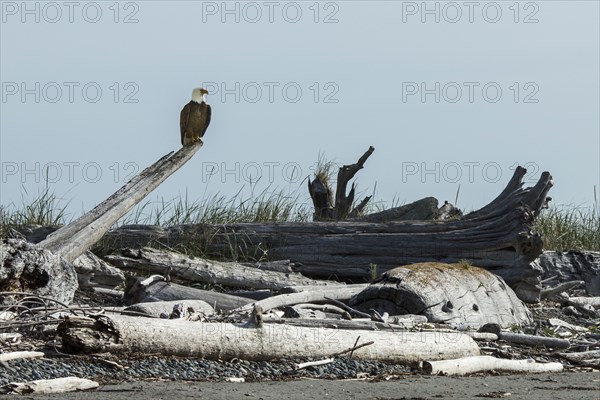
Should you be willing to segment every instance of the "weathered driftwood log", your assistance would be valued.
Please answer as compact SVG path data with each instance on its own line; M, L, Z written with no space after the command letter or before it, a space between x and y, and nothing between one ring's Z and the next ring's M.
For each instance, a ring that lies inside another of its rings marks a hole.
M196 144L191 146L185 146L175 153L171 152L140 173L107 199L88 212L71 223L62 227L40 243L41 246L63 257L71 262L88 249L101 238L108 229L112 226L128 211L137 204L153 190L188 161L202 146L202 141Z
M381 314L387 312L392 315L399 314L424 314L430 322L443 323L462 328L478 328L488 323L496 323L504 327L527 324L532 321L530 311L501 278L486 270L465 264L421 263L389 270L368 287L350 300L350 305L364 311L375 309Z
M353 221L358 221L380 223L393 221L424 220L445 220L462 216L462 212L446 201L443 206L438 207L438 200L433 197L428 197L409 204L374 213L350 219Z
M588 251L583 252L571 251L567 252L545 251L540 255L539 259L535 261L535 265L543 271L543 279L551 280L552 283L558 282L559 283L573 281L584 281L586 294L592 296L600 296L600 252Z
M497 324L487 324L479 329L482 332L488 332L498 335L498 339L511 343L522 344L530 346L543 346L556 349L566 349L570 347L570 340L552 337L546 337L534 335L524 334L502 331Z
M575 296L577 297L569 297L568 300L571 303L576 304L580 306L590 306L597 309L600 309L600 296L594 297L581 297Z
M152 319L140 317L116 316L100 316L95 319L76 317L70 317L58 326L64 350L71 352L106 352L121 353L136 352L183 356L200 357L216 360L229 360L235 358L250 360L267 360L279 358L300 357L324 358L348 348L354 348L358 335L361 343L371 341L375 343L353 351L353 357L360 359L378 360L396 363L413 363L425 360L435 360L480 354L478 346L470 337L461 333L439 333L363 331L301 327L276 324L264 324L263 328L225 323L190 322L179 320Z
M125 293L123 300L126 304L130 305L138 303L162 301L197 300L202 300L213 306L216 311L225 311L238 308L254 301L254 300L212 291L189 287L159 280L143 280L133 277L127 277Z
M73 261L73 264L77 273L77 277L80 288L98 287L109 288L114 288L124 283L125 281L125 275L121 270L110 265L96 256L91 251L87 251Z
M322 286L289 286L284 288L280 292L280 294L284 294L297 293L309 291L321 291L327 289ZM339 288L347 288L352 289L350 288L358 289L358 291L352 291L353 294L368 287L368 284L364 283L358 284L349 284L339 283Z
M412 328L416 325L414 320L407 320L407 324L400 325L400 324L378 322L364 319L358 320L324 319L290 318L265 318L263 322L267 323L284 324L291 326L296 326L315 327L333 329L358 330L369 330L392 331L396 332Z
M316 221L333 220L342 220L347 218L357 216L364 208L372 196L368 196L359 203L355 208L351 210L354 202L355 192L355 186L353 182L350 192L346 194L348 182L354 177L359 170L363 168L366 161L374 151L374 147L370 146L368 149L355 164L345 165L339 169L337 177L337 184L334 205L333 198L333 194L328 179L330 178L324 173L317 174L313 180L308 182L308 188L315 210L313 219Z
M191 307L195 313L199 313L207 315L211 315L214 314L214 310L212 306L203 300L199 300L181 299L183 300L139 303L127 307L122 311L123 315L137 315L144 314L153 317L158 318L163 314L170 315L175 305L183 303L185 307Z
M452 359L437 361L427 361L422 364L425 371L430 374L436 375L440 374L445 375L464 375L488 371L501 371L519 373L559 372L563 370L562 364L557 362L549 363L536 363L533 359L521 360L513 360L501 359L490 356L478 356L474 357L466 357L458 359Z
M54 253L20 239L7 239L0 242L0 292L26 292L41 296L52 298L62 303L68 304L72 301L75 291L78 287L77 276L73 265Z
M540 296L541 299L547 299L559 294L584 285L584 281L571 281L569 282L565 282L561 283L556 286L542 289Z
M98 383L90 380L76 377L63 377L65 378L60 378L45 380L38 380L34 381L17 383L13 382L0 387L0 393L9 394L47 394L71 392L73 391L90 390L99 387Z
M155 274L169 274L171 279L176 278L194 283L201 283L216 284L229 287L252 289L265 289L278 290L291 285L339 285L340 282L315 280L303 276L297 273L286 273L245 266L235 262L226 262L212 261L196 257L192 257L170 251L158 250L150 248L141 249L123 249L118 253L103 257L110 263L125 270Z
M178 169L198 151L202 144L200 143L190 146L185 146L175 154L170 153L160 159L131 180L106 200L76 220L52 233L36 246L26 245L24 240L14 239L10 241L3 241L0 250L2 264L0 264L0 291L16 290L33 292L34 294L45 295L67 303L71 303L77 284L76 276L72 262L99 240L114 223L168 177ZM25 271L26 277L20 274Z
M301 303L318 302L325 302L329 299L341 300L345 300L349 299L364 289L367 285L349 285L347 286L341 285L337 287L329 286L315 289L311 289L296 293L283 294L260 300L253 304L261 307L265 312L275 308L280 308L284 306L288 306ZM235 311L250 311L254 305L248 304Z
M593 350L589 351L580 352L566 353L557 353L562 357L568 360L575 362L581 362L589 360L595 360L600 359L600 350Z
M190 240L201 242L212 256L226 255L233 241L249 249L268 246L270 257L287 259L300 264L295 269L304 275L349 280L362 280L370 278L374 272L381 273L398 266L427 261L456 262L464 259L475 265L490 270L504 279L523 301L534 302L539 301L541 268L529 264L542 252L542 239L532 228L535 217L545 204L547 194L552 185L551 174L544 172L535 187L522 189L522 179L527 170L519 167L503 192L488 205L459 219L442 221L401 221L382 224L354 222L283 223L261 224L236 224L216 226L198 225L181 225L164 230L153 227L123 227L108 233L106 243L112 243L113 248L146 246L154 240L173 245Z

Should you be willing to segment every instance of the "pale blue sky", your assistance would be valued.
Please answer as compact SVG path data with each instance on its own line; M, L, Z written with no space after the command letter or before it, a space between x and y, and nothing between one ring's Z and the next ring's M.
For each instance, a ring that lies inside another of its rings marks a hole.
M207 97L214 111L203 150L148 197L169 199L187 192L191 200L216 192L232 195L240 190L250 195L250 181L263 174L254 191L267 187L305 191L305 181L320 153L340 163L354 163L370 144L377 149L358 176L359 189L370 195L376 184L378 200L409 202L429 195L452 202L460 184L459 206L469 209L481 207L500 193L517 163L531 168L531 184L543 170L550 170L556 183L550 193L556 203L591 204L595 185L600 189L599 64L599 1L474 2L471 9L462 2L427 2L428 14L419 2L366 1L234 2L210 2L192 1L76 2L72 4L29 2L2 1L1 50L1 204L20 203L22 186L32 194L43 188L43 171L49 170L54 191L72 201L68 209L73 215L89 209L119 188L130 173L144 168L169 151L179 149L179 113L195 86L218 90Z

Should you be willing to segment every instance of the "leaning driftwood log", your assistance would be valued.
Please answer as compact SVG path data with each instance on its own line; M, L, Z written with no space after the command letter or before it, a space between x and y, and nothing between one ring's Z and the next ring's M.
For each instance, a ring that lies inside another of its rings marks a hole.
M461 218L442 221L401 221L382 224L355 222L283 223L261 224L235 224L215 226L201 225L182 225L164 229L156 227L125 226L108 233L105 242L111 244L113 249L124 247L143 247L157 240L173 246L191 240L203 244L210 256L225 256L233 241L250 249L268 248L270 258L287 259L300 264L294 270L308 276L356 280L370 279L374 272L381 273L398 266L429 261L452 263L467 260L473 265L487 269L500 276L513 288L519 298L527 302L539 302L541 268L530 265L542 252L542 238L533 229L534 219L546 203L546 195L553 184L549 172L544 172L534 187L522 188L525 169L519 166L508 185L498 197L485 207Z
M202 141L192 146L185 146L175 153L171 152L160 159L152 165L133 178L125 185L103 202L90 211L71 223L62 227L50 235L39 244L41 246L64 258L68 261L73 261L100 239L120 218L190 159L202 146Z
M32 245L21 239L9 239L0 243L0 291L20 291L49 296L66 303L70 303L77 287L77 278L72 262L99 240L114 223L193 156L202 147L202 141L197 144L183 147L176 153L171 152L143 171L106 200L73 222L62 227L48 236L36 246Z
M532 322L531 314L522 301L518 299L512 289L499 277L486 270L465 264L422 263L393 269L385 273L368 287L350 300L350 305L364 311L375 309L381 314L387 311L390 315L413 314L421 314L426 316L430 322L443 323L463 329L470 328L477 329L488 323L496 323L505 328L514 325L521 326Z
M558 372L562 371L563 367L561 363L536 363L533 359L521 360L511 360L501 359L489 356L477 356L475 357L466 357L458 359L450 359L438 361L428 361L423 363L424 370L430 374L436 375L440 374L445 375L464 375L487 371L501 371L519 373L529 373Z
M154 319L114 315L110 317L102 316L95 318L69 317L58 328L65 351L90 353L95 352L129 353L136 352L195 357L217 360L229 360L235 358L250 360L269 360L278 358L301 357L324 358L348 348L352 348L365 342L373 341L372 345L355 350L353 354L355 358L406 364L427 360L436 360L478 355L480 350L474 340L467 335L460 333L363 331L289 326L282 324L265 324L260 328L252 326L226 323L191 322L179 320ZM356 343L358 335L361 342Z

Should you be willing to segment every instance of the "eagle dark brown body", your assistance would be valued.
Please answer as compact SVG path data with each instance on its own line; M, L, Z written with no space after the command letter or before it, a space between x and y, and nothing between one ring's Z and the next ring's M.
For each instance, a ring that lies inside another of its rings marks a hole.
M180 119L181 142L183 146L191 145L199 141L204 135L211 121L211 107L204 100L203 96L206 95L203 91L200 102L193 100L184 106L181 112Z

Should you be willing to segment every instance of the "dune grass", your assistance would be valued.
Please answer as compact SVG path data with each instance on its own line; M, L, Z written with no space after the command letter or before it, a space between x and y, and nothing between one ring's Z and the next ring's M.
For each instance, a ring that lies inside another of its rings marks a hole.
M537 219L535 225L535 230L541 233L544 241L544 249L549 250L565 251L572 250L589 250L600 251L600 214L597 206L587 207L565 206L559 206L544 211Z
M255 197L246 198L241 195L241 191L230 198L217 194L198 200L191 201L188 197L187 192L184 196L168 200L148 201L139 206L121 220L117 225L134 224L150 224L159 225L164 227L183 224L223 224L249 222L277 222L292 221L305 222L311 219L311 210L299 200L299 194L287 194L280 190L270 191L266 189Z
M23 187L21 196L23 202L19 205L12 203L7 206L0 205L0 237L5 238L10 229L28 225L40 225L44 226L61 225L67 222L68 218L66 211L69 203L61 199L46 185L42 191L32 196Z

